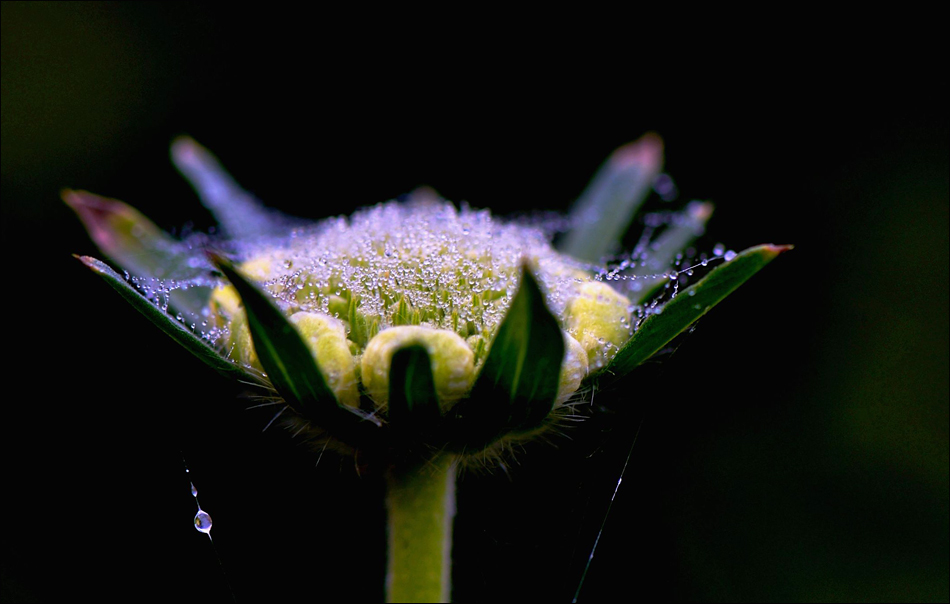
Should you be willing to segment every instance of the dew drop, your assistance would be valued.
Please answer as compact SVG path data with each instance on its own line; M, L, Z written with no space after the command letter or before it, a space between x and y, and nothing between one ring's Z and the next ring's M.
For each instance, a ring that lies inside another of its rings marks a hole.
M727 263L728 262L732 260L737 256L736 252L732 250L731 250L726 251L724 255L724 259Z
M197 490L193 483L190 483L190 485L191 493L193 497L197 497Z
M210 516L203 510L199 509L194 519L195 529L210 536L210 531L212 527L212 521Z
M719 257L723 255L725 251L725 247L722 243L718 243L714 246L713 250L713 254L717 257Z

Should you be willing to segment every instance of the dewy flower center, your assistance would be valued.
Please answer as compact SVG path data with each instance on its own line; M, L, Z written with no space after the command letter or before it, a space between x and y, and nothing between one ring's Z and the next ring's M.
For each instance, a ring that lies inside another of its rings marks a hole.
M381 406L386 402L389 362L393 351L412 342L428 347L440 400L446 405L465 395L519 284L518 279L522 263L527 261L545 292L547 305L558 318L565 333L565 356L558 399L562 401L575 391L586 374L603 366L630 334L630 301L603 283L595 281L576 262L555 252L541 229L501 222L487 211L457 210L451 203L434 201L403 204L392 202L365 209L348 218L333 218L308 229L299 229L277 245L265 241L238 252L244 259L240 269L249 277L261 283L310 344L330 386L345 404L357 404L360 386ZM213 293L211 305L220 344L242 363L257 365L239 298L231 286L221 286Z

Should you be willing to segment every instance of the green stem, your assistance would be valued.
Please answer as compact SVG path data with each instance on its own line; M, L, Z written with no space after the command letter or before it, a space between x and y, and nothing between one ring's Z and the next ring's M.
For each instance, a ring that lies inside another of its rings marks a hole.
M388 489L386 498L388 515L388 564L386 582L387 602L448 602L451 594L451 562L452 526L455 513L455 457L451 455L440 455L423 465L390 470L387 477Z

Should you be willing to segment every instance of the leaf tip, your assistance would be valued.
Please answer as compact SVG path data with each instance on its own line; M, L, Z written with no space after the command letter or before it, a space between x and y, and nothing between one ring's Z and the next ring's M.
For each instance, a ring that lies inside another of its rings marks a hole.
M715 207L713 203L708 201L703 202L694 202L689 204L686 211L690 219L704 223L706 223L713 214Z
M664 144L662 138L655 132L648 132L638 139L615 150L610 157L610 161L619 167L640 166L647 168L651 172L659 170L663 163Z
M101 267L101 262L94 258L90 256L86 256L77 254L72 254L72 256L84 264L85 266L98 274L103 274L103 271Z
M201 153L205 151L204 148L191 137L186 135L179 135L173 139L170 149L172 159L175 164L184 164L188 165L193 164L198 160Z
M783 244L779 245L773 244L768 244L763 246L772 256L776 256L794 249L795 246L792 244Z

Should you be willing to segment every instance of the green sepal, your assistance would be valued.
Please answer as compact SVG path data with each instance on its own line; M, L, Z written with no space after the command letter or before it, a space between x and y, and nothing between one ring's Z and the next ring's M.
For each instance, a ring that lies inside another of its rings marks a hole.
M284 234L296 221L268 208L242 188L228 173L213 154L190 137L180 136L172 143L171 152L172 162L198 194L203 205L213 214L221 229L234 239L245 240L270 235L278 236Z
M121 276L105 263L89 256L74 256L103 279L136 309L187 350L221 374L231 378L246 380L255 379L234 363L221 355L211 346L140 293Z
M196 266L195 259L201 259L200 254L164 232L143 214L131 206L121 201L100 196L85 191L65 190L61 194L64 201L79 217L90 237L104 254L115 264L133 275L158 279L187 280L205 274L209 268ZM207 306L211 291L209 287L200 286L173 290L169 296L170 303L177 311L196 314Z
M429 355L424 347L419 345L410 345L398 350L393 354L390 367L389 402L389 421L393 432L408 439L431 433L442 417L436 392Z
M782 246L767 244L746 249L731 260L715 268L700 281L682 291L662 307L662 312L649 316L639 327L628 342L622 347L604 371L606 376L622 377L649 358L770 262L781 253L793 248L789 245Z
M487 446L506 432L530 430L540 424L550 412L557 397L561 364L564 356L564 340L558 321L547 308L542 291L530 272L523 266L520 287L490 346L487 357L469 397L453 406L449 414L450 448L471 450Z
M647 134L639 139L616 150L600 168L574 205L570 215L572 227L560 245L560 250L578 259L590 262L599 262L619 245L637 210L650 193L655 178L661 169L663 149L662 140L655 134Z
M344 442L352 442L363 437L366 431L381 426L379 420L359 410L341 405L327 384L314 358L297 331L265 294L240 274L227 259L217 253L208 252L209 257L237 290L246 311L251 339L259 360L275 390L294 411L330 432Z

